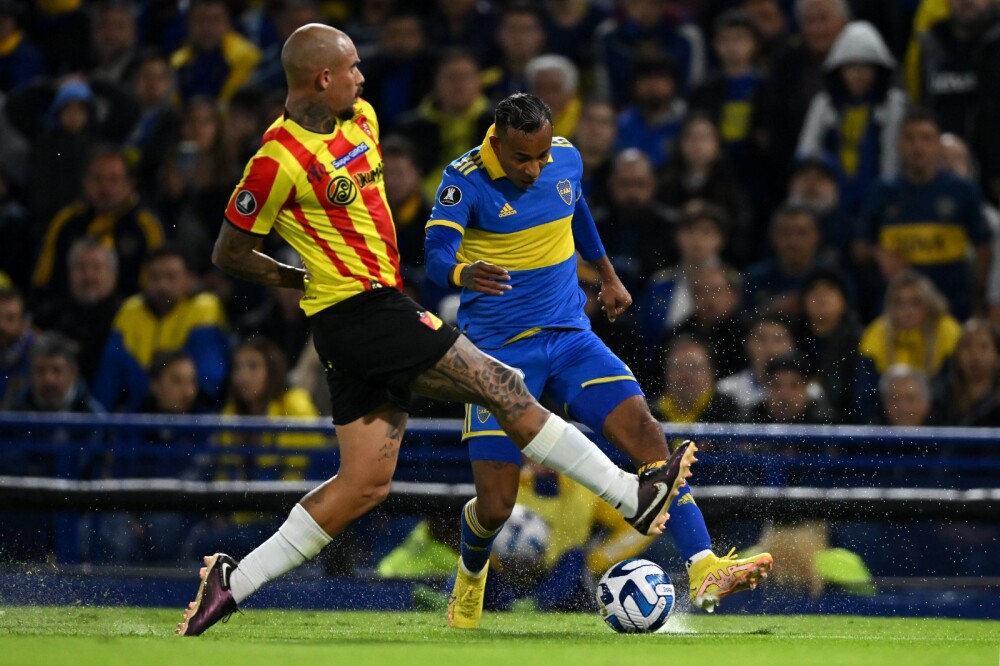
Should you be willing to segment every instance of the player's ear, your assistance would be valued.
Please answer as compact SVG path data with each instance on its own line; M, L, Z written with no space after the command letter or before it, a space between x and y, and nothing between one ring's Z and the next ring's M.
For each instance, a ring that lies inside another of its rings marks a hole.
M325 90L329 87L330 81L330 71L328 68L324 68L315 73L314 81L315 91L320 92Z
M489 140L490 146L495 154L499 154L500 140L498 135L495 133L489 136Z

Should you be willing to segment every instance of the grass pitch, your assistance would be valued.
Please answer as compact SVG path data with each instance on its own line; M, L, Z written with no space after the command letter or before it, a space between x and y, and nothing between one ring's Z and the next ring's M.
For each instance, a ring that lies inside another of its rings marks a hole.
M0 607L0 663L20 666L65 664L86 665L234 664L241 666L336 663L355 664L457 665L606 664L729 664L736 666L821 664L915 666L920 664L991 665L1000 662L1000 622L836 616L743 616L675 614L668 623L671 632L659 635L616 635L595 614L489 614L478 631L449 631L441 614L416 613L322 612L252 610L198 638L181 639L172 635L181 610L83 607Z

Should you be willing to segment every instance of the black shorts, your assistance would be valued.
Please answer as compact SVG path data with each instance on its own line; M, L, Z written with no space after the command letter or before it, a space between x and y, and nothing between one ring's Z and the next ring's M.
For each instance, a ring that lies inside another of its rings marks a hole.
M312 315L310 321L315 347L324 366L331 395L333 422L337 425L344 425L364 416L383 404L390 403L409 412L410 398L409 386L418 375L438 362L461 335L455 327L443 322L400 291L390 288L379 288L356 295Z

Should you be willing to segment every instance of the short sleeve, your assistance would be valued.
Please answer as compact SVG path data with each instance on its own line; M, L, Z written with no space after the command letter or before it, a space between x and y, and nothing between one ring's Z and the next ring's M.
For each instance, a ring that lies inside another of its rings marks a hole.
M450 165L445 171L437 192L429 220L426 226L428 229L434 226L444 226L456 229L460 233L464 235L465 229L472 214L475 195L472 183L459 173Z
M248 164L240 182L236 187L228 203L225 215L227 220L240 229L258 235L268 235L293 186L292 181L282 172L279 161L265 154L258 153Z

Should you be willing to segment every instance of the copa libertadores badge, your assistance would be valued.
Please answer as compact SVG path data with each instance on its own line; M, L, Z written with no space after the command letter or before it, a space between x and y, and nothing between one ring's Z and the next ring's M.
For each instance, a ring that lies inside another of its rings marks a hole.
M243 190L236 195L235 209L242 215L250 215L257 209L257 202L253 193L248 190Z
M453 206L458 204L462 198L462 193L459 187L453 185L449 185L441 191L438 200L439 203L444 206Z

